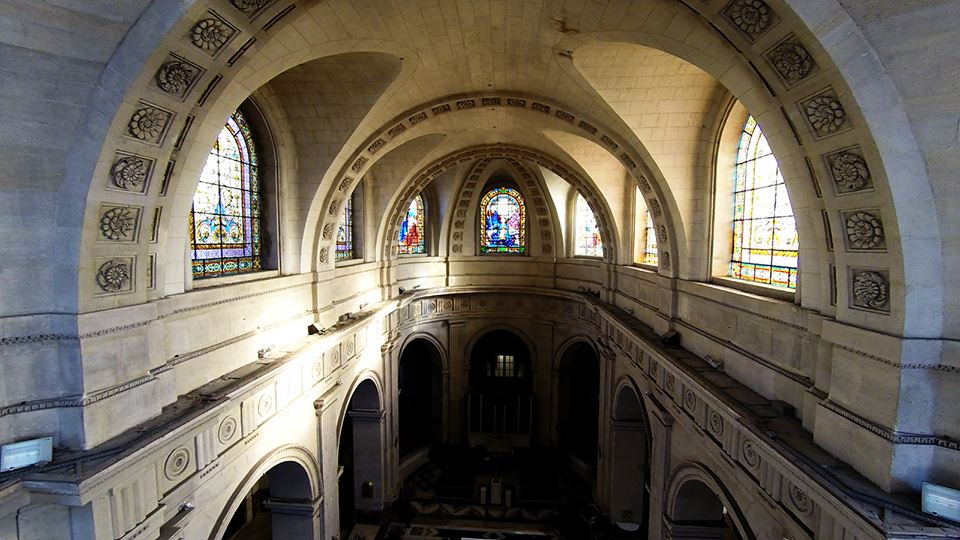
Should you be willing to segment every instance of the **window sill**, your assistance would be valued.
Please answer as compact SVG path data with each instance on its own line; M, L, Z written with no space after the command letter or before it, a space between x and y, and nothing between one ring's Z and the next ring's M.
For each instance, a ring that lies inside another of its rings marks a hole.
M640 262L636 262L632 265L633 267L657 273L660 267L656 264L644 263Z
M192 289L203 289L215 287L278 277L280 274L279 270L260 270L262 271L211 278L194 278L192 282Z
M795 290L786 289L769 285L738 280L733 278L722 276L716 276L712 278L711 282L717 285L757 295L793 302L796 298L796 294Z
M338 268L354 266L362 264L366 261L361 258L355 258L353 259L348 259L335 262L335 268Z

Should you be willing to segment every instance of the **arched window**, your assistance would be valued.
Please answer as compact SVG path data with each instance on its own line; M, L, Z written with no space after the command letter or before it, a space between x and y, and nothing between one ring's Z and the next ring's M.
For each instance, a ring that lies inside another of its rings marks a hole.
M748 116L739 139L734 188L733 251L728 276L738 279L792 289L796 288L798 265L798 234L792 209L779 166L760 127L752 116Z
M515 189L507 187L499 187L491 190L485 194L481 201L480 227L481 233L480 253L509 253L522 254L525 249L525 207L523 199L519 192Z
M190 235L192 255L192 270L194 278L215 277L257 271L261 269L261 196L257 155L247 121L239 110L228 118L225 127L221 130L204 166L194 198L190 216Z
M641 264L658 265L658 242L652 217L646 207L644 202L645 200L639 188L636 188L636 200L634 217L635 221L634 261Z
M338 224L337 235L336 252L335 261L353 259L353 209L352 198L348 198L346 202Z
M597 224L596 217L593 211L583 196L579 192L576 197L575 208L575 226L576 236L575 255L595 257L603 257L603 246L599 228Z
M425 244L425 234L426 236L424 203L421 195L417 194L411 201L401 224L398 236L398 254L422 254L426 253Z

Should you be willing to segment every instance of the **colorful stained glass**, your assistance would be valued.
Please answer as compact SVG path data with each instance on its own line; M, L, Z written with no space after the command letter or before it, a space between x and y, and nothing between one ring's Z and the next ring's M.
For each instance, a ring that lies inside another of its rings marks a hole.
M597 223L595 214L583 196L578 192L575 205L575 224L576 236L575 255L582 256L599 257L603 257L603 246L600 231Z
M745 123L739 142L734 190L733 250L729 275L734 278L792 289L796 288L798 265L798 234L792 209L779 166L760 127L751 115Z
M340 217L337 233L335 261L340 261L354 258L353 251L353 203L352 197L347 199Z
M525 208L523 198L516 189L505 187L501 187L490 190L481 200L481 213L480 218L481 240L480 253L523 253L525 248Z
M400 227L398 238L398 254L422 254L426 252L425 247L425 219L424 204L421 195L417 194L411 201Z
M189 224L192 255L192 270L194 278L214 277L261 270L260 192L257 157L249 126L239 110L227 119L206 161L193 201Z

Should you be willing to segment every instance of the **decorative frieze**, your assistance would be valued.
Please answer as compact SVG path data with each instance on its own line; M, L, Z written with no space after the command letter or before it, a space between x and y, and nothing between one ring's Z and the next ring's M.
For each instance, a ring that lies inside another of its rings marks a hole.
M183 101L194 85L199 79L203 73L203 69L179 56L171 53L161 65L154 77L154 86L166 94Z
M198 21L191 29L189 35L189 39L193 46L210 55L215 56L238 34L238 30L216 14L209 12L207 17Z
M833 89L828 88L815 95L800 101L798 107L803 117L807 122L815 138L820 139L845 131L851 128L850 120L842 104Z
M722 16L743 35L753 42L778 22L779 18L770 6L764 0L732 0L721 12Z
M133 290L134 268L134 259L131 257L119 257L103 260L99 265L96 273L95 280L96 284L102 293L110 294L128 292Z
M142 208L134 207L110 205L101 205L100 212L100 224L101 240L115 242L136 242Z
M134 111L126 127L126 134L134 139L148 143L161 144L172 122L174 114L164 109L146 102L141 101L138 109Z
M110 172L110 183L108 187L128 192L143 194L147 191L150 179L155 163L153 159L137 155L118 152L115 156Z
M827 168L833 180L836 193L840 195L873 189L873 179L868 166L859 147L854 146L826 154L824 158Z
M885 234L879 209L867 209L861 210L842 212L848 251L883 251L886 247Z
M813 58L795 35L791 34L766 52L764 56L773 67L782 80L788 87L796 84L806 78L817 70L818 66Z

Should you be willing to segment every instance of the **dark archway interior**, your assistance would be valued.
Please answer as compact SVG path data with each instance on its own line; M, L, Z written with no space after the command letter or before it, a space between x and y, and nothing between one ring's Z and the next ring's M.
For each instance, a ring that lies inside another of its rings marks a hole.
M433 343L424 339L417 339L408 344L400 358L398 374L399 446L401 460L413 451L442 441L443 406L442 363L440 352Z
M557 427L559 447L583 462L595 473L597 462L599 407L599 362L595 350L586 343L580 342L569 347L562 357L559 367L559 394L557 402Z
M682 537L688 533L710 534L709 538L717 538L723 540L741 540L730 514L717 494L707 485L701 481L693 479L685 482L679 489L671 518L675 536Z
M468 419L470 432L500 435L529 435L532 429L533 399L531 356L526 344L515 334L502 330L495 330L486 334L478 340L471 353L470 366Z
M284 523L276 523L274 517L283 520L283 516L274 516L269 507L270 501L309 502L312 498L312 491L308 474L300 464L290 461L284 461L274 466L255 483L245 496L229 521L224 534L224 540L288 540L290 529L289 525Z
M650 483L650 434L642 404L636 392L631 387L623 387L617 395L613 417L613 472L611 482L611 509L612 519L621 530L634 533L634 538L647 538L647 525L649 521Z
M378 431L370 429L365 419L377 416L382 409L378 390L374 382L368 379L360 383L351 398L341 429L338 453L338 483L340 527L347 535L354 526L363 511L358 496L365 496L368 492L372 495L364 498L372 500L376 485L373 492L367 484L374 481L366 477L373 471L379 472L379 463L373 463L369 456L379 456L381 452L381 442Z

